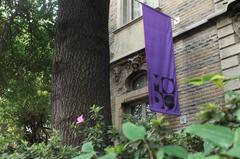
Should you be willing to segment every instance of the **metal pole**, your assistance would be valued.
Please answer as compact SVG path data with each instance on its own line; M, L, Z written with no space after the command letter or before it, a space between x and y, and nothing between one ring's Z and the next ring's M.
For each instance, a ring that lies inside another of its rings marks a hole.
M145 4L137 0L134 0L137 2L141 4Z
M134 0L137 2L141 4L147 5L145 4L144 3L137 0ZM172 17L170 18L176 21L179 21L171 16L168 17ZM162 11L156 10L160 12ZM153 9L155 9L154 7ZM150 6L149 5L149 7L150 7ZM164 14L165 14L165 13L164 12Z

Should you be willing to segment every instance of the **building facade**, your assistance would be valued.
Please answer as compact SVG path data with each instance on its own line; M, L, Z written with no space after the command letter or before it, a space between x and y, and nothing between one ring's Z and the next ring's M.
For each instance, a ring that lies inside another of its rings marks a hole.
M169 1L165 0L143 0L141 1L173 17L173 32L175 57L181 116L177 117L173 116L166 116L171 125L171 128L176 129L183 127L195 121L195 115L204 103L213 102L218 103L221 105L225 104L224 92L229 90L240 91L240 81L233 81L227 84L223 90L211 84L198 87L189 85L186 81L191 78L205 74L210 74L221 73L227 77L240 76L240 0L173 0ZM140 4L134 0L111 0L109 21L111 61L111 99L113 119L114 123L119 129L125 114L132 114L138 120L150 118L163 114L150 112L148 107L147 68L145 58L143 24L142 13Z

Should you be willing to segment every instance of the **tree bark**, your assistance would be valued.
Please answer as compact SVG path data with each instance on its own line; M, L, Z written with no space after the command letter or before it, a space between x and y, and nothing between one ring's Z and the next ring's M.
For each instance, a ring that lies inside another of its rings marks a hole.
M67 145L78 145L81 140L81 136L79 136L70 128L70 124L76 121L77 116L83 114L86 119L90 108L94 104L96 104L104 107L104 120L107 125L111 124L110 90L109 73L109 51L108 28L109 0L59 0L59 6L57 24L57 31L55 44L56 52L53 63L52 88L52 107L53 127L60 131L63 143Z

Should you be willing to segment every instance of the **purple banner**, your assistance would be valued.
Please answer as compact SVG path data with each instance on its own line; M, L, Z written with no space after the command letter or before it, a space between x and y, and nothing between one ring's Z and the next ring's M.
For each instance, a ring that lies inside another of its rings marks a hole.
M150 7L143 4L144 31L145 37L145 47L146 55L148 70L148 80L149 98L149 102L151 111L158 112L171 115L180 115L178 95L176 76L176 70L174 57L174 53L172 33L171 17L160 12Z

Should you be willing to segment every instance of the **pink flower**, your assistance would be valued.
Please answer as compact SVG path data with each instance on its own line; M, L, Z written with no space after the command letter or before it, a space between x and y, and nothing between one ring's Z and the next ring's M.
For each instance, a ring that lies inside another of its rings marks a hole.
M77 122L75 123L80 124L84 122L84 120L83 115L81 115L77 118Z

